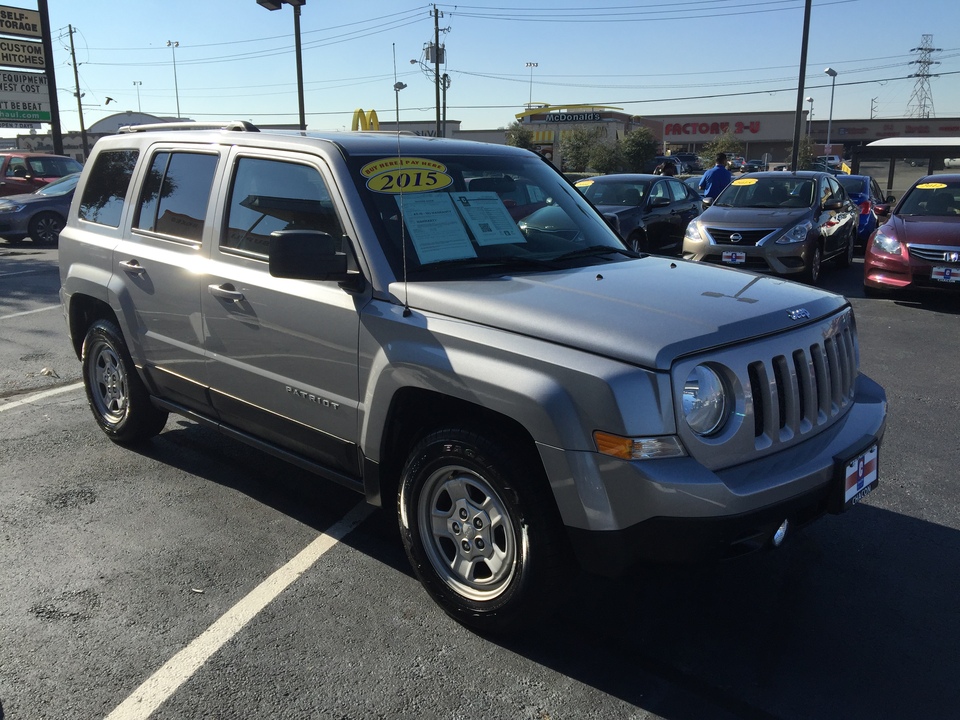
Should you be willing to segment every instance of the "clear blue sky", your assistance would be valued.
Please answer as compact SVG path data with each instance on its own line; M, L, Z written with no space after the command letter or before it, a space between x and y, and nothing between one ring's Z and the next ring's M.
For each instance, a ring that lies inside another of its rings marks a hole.
M791 111L796 107L804 0L593 0L467 0L470 4L437 3L451 86L447 94L448 120L460 120L464 129L506 128L529 100L557 104L592 103L618 106L631 113L654 116L677 113ZM181 116L197 119L247 119L257 123L296 123L298 117L292 7L271 12L249 0L48 0L63 130L79 130L68 26L72 24L85 126L118 111L137 110L159 115L175 115L178 93ZM828 117L831 80L823 71L828 65L837 71L833 119L870 117L871 103L876 117L904 117L916 84L913 61L924 34L932 34L936 77L930 80L936 117L960 116L960 3L955 0L813 0L805 93L814 98L815 119ZM376 109L381 118L394 119L394 74L409 86L399 94L401 120L434 120L434 84L411 59L422 60L423 46L433 40L433 4L402 0L306 0L301 17L306 112L309 129L348 129L354 108ZM2 4L36 9L35 0L4 0ZM174 90L174 52L178 92Z

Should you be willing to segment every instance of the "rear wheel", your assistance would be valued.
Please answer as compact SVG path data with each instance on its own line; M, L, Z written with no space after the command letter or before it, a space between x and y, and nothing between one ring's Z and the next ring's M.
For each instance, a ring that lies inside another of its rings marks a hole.
M64 226L64 219L58 214L51 212L42 212L33 217L29 224L28 233L34 242L50 245L55 245L58 241L60 233Z
M854 248L857 235L856 228L854 231L849 234L845 250L837 258L837 266L840 268L847 268L852 264L854 255Z
M148 392L137 372L119 329L111 321L99 320L92 325L85 336L82 353L83 379L90 407L99 426L113 441L123 444L145 440L158 434L164 427L168 414L152 405Z
M504 446L465 428L451 428L431 433L412 451L401 479L398 502L399 524L407 555L419 580L437 603L457 621L481 631L498 632L509 630L547 610L555 593L549 592L562 577L561 560L565 543L553 499L540 469L519 449L506 450Z

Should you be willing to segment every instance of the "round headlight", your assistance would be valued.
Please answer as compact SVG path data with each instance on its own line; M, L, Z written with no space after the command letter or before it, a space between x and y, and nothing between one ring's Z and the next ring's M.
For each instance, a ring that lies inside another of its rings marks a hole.
M691 429L699 435L706 436L717 432L722 426L727 416L727 403L725 390L721 379L715 371L704 365L699 365L692 370L685 383L682 398L682 407L685 420Z

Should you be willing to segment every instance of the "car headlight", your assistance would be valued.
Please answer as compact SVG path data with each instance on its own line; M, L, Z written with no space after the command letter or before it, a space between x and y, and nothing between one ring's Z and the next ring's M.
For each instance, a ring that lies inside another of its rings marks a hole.
M807 238L808 234L813 227L812 221L807 220L787 230L781 237L776 240L776 244L788 244L802 242Z
M704 242L704 237L700 231L698 223L695 219L688 223L685 233L684 239L696 243L700 243Z
M702 436L712 435L722 429L727 417L727 394L721 377L712 369L705 365L698 365L690 373L684 385L682 397L682 411L686 422L695 433Z
M893 255L902 255L902 246L898 239L892 235L888 234L881 228L876 231L873 240L873 250L882 252Z
M25 207L25 205L6 202L7 203L0 203L0 213L5 213L18 212L22 211Z

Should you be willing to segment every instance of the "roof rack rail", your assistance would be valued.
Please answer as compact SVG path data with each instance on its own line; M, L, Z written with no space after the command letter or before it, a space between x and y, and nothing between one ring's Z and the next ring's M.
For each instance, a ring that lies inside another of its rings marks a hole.
M117 133L126 133L147 132L165 130L192 130L215 129L230 131L253 132L259 132L259 128L247 121L225 121L215 122L193 121L175 121L175 122L143 124L122 126L118 129Z

